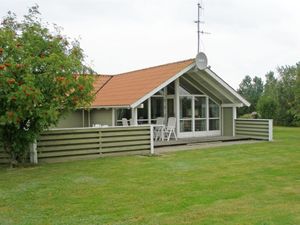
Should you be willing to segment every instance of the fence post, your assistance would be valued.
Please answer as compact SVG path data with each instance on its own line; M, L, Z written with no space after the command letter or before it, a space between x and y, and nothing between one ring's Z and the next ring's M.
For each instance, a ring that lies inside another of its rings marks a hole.
M100 127L98 133L99 137L98 135L99 139L99 154L101 158L102 156L102 130Z
M152 156L155 152L154 151L154 135L153 134L154 130L152 125L150 125L150 152Z
M272 141L273 139L273 119L269 119L269 141Z
M33 164L38 164L38 160L37 149L37 144L36 140L31 144L30 145L30 162Z
M236 107L233 107L232 111L233 109L233 136L236 136L236 126L237 112Z

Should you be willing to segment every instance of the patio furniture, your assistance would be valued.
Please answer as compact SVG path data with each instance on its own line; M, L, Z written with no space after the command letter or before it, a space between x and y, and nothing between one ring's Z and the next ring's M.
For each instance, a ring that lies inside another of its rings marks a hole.
M122 126L127 127L129 126L127 118L122 118Z
M134 125L132 117L130 120L129 118L129 125L132 126Z
M165 138L166 136L167 141L169 141L171 137L172 133L173 133L175 139L177 140L176 131L175 133L176 122L176 118L174 117L169 117L168 120L166 128L164 128L163 134Z
M163 141L164 139L164 129L165 127L164 122L164 118L162 117L158 117L156 120L156 124L152 126L154 126L154 137L155 141L159 140Z

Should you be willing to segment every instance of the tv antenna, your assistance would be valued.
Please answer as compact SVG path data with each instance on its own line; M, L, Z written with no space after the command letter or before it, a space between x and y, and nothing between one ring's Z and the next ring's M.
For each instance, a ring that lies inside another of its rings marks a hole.
M199 1L197 5L198 7L198 19L195 21L193 22L197 23L197 34L198 42L197 51L197 55L200 51L200 35L203 34L211 34L200 29L200 24L205 22L203 21L202 21L200 17L201 17L201 10L203 10L203 8L201 4L200 3Z

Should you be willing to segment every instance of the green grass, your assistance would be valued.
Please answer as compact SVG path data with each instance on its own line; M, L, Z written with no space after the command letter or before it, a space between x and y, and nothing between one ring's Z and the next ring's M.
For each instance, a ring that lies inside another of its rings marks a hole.
M43 165L31 168L15 169L0 168L0 224L26 224L30 225L39 224L45 225L50 224L148 224L220 224L269 225L273 224L288 225L300 224L300 128L286 128L280 127L275 129L275 141L270 143L266 142L254 144L237 145L199 150L178 152L155 157L137 156L106 158L102 159Z

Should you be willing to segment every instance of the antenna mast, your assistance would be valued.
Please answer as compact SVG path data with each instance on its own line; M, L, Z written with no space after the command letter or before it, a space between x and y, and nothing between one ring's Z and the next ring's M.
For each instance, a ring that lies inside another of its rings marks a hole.
M198 37L197 41L198 39L197 53L201 52L200 51L200 31L201 33L200 28L200 22L201 24L200 17L200 11L202 8L201 4L200 3L199 1L197 5L198 7L198 17L197 21L194 22L197 23L197 39Z
M197 53L201 52L200 51L200 34L210 34L201 30L200 29L200 23L204 23L205 22L201 21L201 10L203 10L203 8L200 3L199 1L197 5L198 7L197 6L198 10L198 19L195 21L193 22L197 23L197 36L198 40Z

